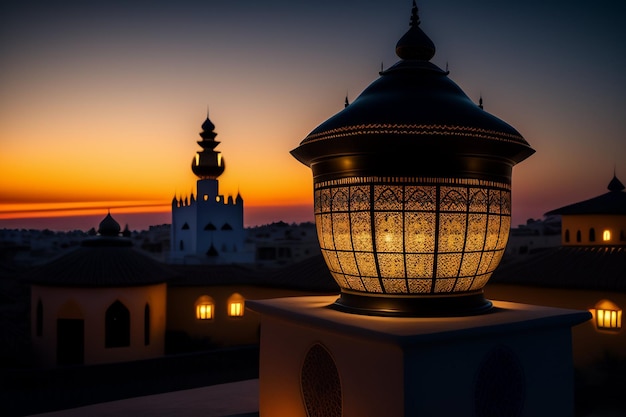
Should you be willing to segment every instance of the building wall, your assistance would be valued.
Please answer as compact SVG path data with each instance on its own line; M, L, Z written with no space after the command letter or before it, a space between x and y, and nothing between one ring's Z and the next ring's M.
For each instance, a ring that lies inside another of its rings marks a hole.
M566 246L591 245L626 245L626 216L620 215L564 215L562 218L562 244ZM604 231L609 231L610 235L610 239L604 240ZM577 238L580 233L580 240Z
M160 357L164 354L164 347L166 316L166 298L167 288L165 283L147 286L111 288L79 288L49 287L37 285L31 285L31 338L34 352L43 367L54 367L57 363L57 318L84 319L84 364L108 363ZM126 347L105 348L105 317L106 311L118 299L130 312L130 345ZM150 306L150 342L147 346L144 342L144 314L146 303ZM37 335L37 306L40 299L43 307L43 324L41 337Z
M488 283L484 289L487 299L510 301L521 303L579 310L587 310L594 309L597 303L604 299L608 299L623 309L626 308L626 293L599 291L547 288L505 284L496 284ZM579 367L586 367L602 361L607 353L626 360L626 332L622 326L622 330L610 331L597 329L593 319L572 328L572 333L574 364Z
M244 300L273 298L302 295L310 295L310 293L289 290L248 286L188 286L186 287L169 287L168 292L168 300L167 329L172 332L186 335L194 340L203 341L214 347L231 346L245 344L256 344L259 340L259 331L260 319L259 314L245 308L243 317L228 317L228 299L236 294L241 295ZM211 297L216 311L212 320L200 320L196 318L196 302L203 296Z
M254 252L246 248L245 243L246 234L243 221L243 199L233 199L232 195L226 198L219 193L218 180L214 179L197 180L197 197L182 202L174 200L172 207L171 246L170 263L185 263L189 264L208 263L251 263L254 259ZM218 251L219 256L212 259L205 255L212 245ZM215 230L206 230L209 224L213 226Z

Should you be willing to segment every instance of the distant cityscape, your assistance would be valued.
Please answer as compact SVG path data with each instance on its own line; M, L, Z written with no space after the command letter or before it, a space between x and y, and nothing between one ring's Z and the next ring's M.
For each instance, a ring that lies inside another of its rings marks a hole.
M280 221L265 225L246 228L246 243L254 253L254 264L258 266L281 266L300 261L320 253L314 222L294 223L290 224ZM18 268L34 266L45 263L73 248L78 247L83 240L96 235L96 229L66 231L54 231L47 229L6 229L0 229L0 251L2 260ZM534 253L542 249L559 246L561 237L561 216L547 216L542 219L528 219L526 224L512 228L503 261ZM148 254L156 260L165 263L170 250L171 224L161 224L150 226L147 230L131 231L126 229L124 233L131 239L135 248Z
M260 266L282 266L305 259L310 256L320 254L314 222L296 223L288 224L281 221L261 226L246 228L246 244L255 254L254 264ZM77 230L65 232L61 231L30 229L0 229L0 255L3 262L18 268L29 267L43 264L73 248L79 247L82 241L97 234L96 229L92 228L86 231ZM131 231L126 228L122 233L132 241L135 248L148 254L158 261L165 263L170 250L170 242L171 224L151 225L148 230Z

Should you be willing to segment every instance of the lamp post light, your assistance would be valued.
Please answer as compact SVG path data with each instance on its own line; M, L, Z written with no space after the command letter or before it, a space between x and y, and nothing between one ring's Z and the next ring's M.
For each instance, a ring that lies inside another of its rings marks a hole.
M309 296L247 301L246 305L261 315L259 375L259 415L375 417L381 416L400 417L423 415L483 416L492 415L573 415L572 326L590 319L591 313L499 301L486 301L482 290L504 254L510 228L512 168L535 152L514 128L475 105L442 69L429 62L436 50L432 42L419 28L417 9L413 2L411 26L395 47L400 61L384 71L352 103L309 133L291 155L312 169L315 221L321 251L329 270L341 289L340 296Z
M315 222L322 255L342 293L333 306L339 310L361 314L389 316L445 316L477 314L491 309L491 302L485 299L482 289L499 263L506 245L510 228L512 167L535 152L514 128L474 104L448 76L448 72L429 62L435 52L434 44L420 28L417 7L413 4L410 30L397 42L396 52L401 60L386 70L349 105L313 130L291 153L298 160L311 168L313 174Z

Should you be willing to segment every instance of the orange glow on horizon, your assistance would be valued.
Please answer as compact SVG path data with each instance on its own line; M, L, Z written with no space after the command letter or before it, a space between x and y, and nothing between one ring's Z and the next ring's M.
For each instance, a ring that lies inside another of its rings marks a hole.
M171 204L166 204L162 201L110 201L106 202L89 202L55 203L6 204L0 205L0 220L7 219L34 218L48 217L52 218L57 217L76 216L99 215L109 210L115 210L116 213L150 213L167 212L171 210Z

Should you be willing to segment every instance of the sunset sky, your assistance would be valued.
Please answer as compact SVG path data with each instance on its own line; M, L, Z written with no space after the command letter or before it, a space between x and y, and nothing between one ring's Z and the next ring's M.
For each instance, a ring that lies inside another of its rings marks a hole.
M220 179L220 191L226 196L241 193L246 205L245 226L283 220L288 222L312 220L312 179L310 170L288 154L313 128L342 109L346 93L350 101L378 77L378 71L399 61L394 51L396 42L408 28L412 0L233 1L229 0L128 2L76 1L56 2L4 2L0 7L0 227L47 227L58 231L98 225L91 217L73 217L79 213L103 218L107 210L134 230L169 221L168 207L174 195L189 195L196 185L190 166L208 108L227 167ZM546 211L604 193L614 171L626 183L626 33L624 1L573 1L419 0L421 27L438 47L433 62L442 68L449 67L451 77L476 103L483 96L485 110L513 125L537 152L513 169L513 225L525 223L528 218L541 218ZM153 212L151 217L135 213Z

